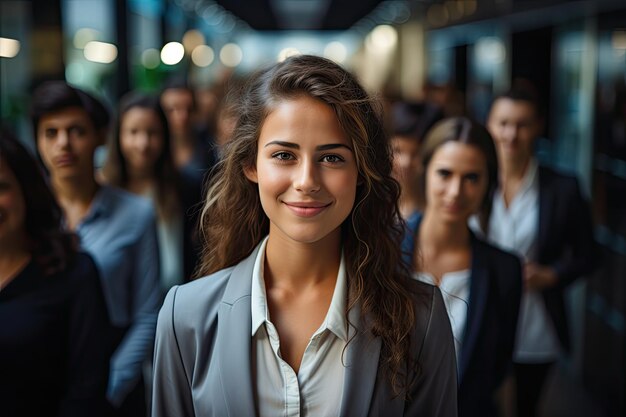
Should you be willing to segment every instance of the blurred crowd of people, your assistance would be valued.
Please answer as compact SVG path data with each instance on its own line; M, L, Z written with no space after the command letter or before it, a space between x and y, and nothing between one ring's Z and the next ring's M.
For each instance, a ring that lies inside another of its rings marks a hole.
M9 416L43 415L144 416L149 413L152 382L152 361L158 312L169 289L199 277L211 254L200 226L208 188L233 160L235 152L225 152L238 130L246 128L241 111L246 82L239 79L209 90L197 91L180 78L167 82L158 95L135 91L124 95L112 113L94 96L61 80L42 83L32 93L31 114L36 155L30 155L21 141L5 130L0 139L0 395L0 413ZM404 264L413 279L438 287L442 294L454 341L459 416L497 416L514 407L518 417L534 416L550 369L571 347L563 293L569 284L593 271L595 261L590 210L576 179L541 166L534 155L535 140L544 132L544 105L533 90L515 86L495 97L484 125L434 101L390 101L385 107L387 145L392 155L392 175L401 188L397 205L404 229ZM515 380L514 406L505 403L501 390L507 377ZM95 149L106 146L106 161L100 169L94 161Z

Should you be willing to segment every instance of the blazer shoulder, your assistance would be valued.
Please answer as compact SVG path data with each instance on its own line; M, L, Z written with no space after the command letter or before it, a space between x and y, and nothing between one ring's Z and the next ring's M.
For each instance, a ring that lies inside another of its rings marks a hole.
M416 322L413 335L414 341L417 345L418 359L421 355L426 339L431 338L439 339L443 343L447 342L447 337L451 335L451 331L448 317L440 290L435 286L412 279L409 287L415 300L415 309Z
M205 328L208 321L213 321L217 315L217 312L230 277L234 267L230 267L182 285L173 287L168 293L161 311L170 310L174 327L178 330L186 329L191 330Z
M489 273L492 278L492 282L498 287L498 292L502 295L513 292L513 294L521 293L522 289L522 261L517 255L502 249L487 242L477 237L473 242L476 255L480 258L479 262L490 271Z
M521 259L513 253L498 247L478 237L476 237L474 242L475 250L484 254L484 259L487 259L490 263L495 264L500 267L508 269L512 268L516 269L521 268Z
M556 193L571 192L573 191L579 194L580 187L578 178L574 174L557 171L549 167L541 166L539 169L539 183L545 186L550 186Z

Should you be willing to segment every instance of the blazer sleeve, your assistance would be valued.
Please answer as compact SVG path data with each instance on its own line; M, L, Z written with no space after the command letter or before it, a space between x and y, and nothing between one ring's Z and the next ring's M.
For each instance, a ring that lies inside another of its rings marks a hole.
M457 417L457 371L455 351L451 327L440 290L436 287L432 287L430 309L424 337L421 341L421 345L417 359L419 368L418 374L411 388L410 399L407 403L404 415L409 416Z
M567 210L567 228L566 234L563 238L567 249L551 265L556 272L558 277L557 288L564 288L578 278L592 272L596 264L597 252L593 232L593 228L590 210L587 201L583 198L578 181L574 178L569 178L569 199L565 207Z
M195 416L194 412L190 380L185 369L177 335L174 316L177 292L179 287L175 286L168 293L158 316L154 355L152 403L152 417L158 417Z

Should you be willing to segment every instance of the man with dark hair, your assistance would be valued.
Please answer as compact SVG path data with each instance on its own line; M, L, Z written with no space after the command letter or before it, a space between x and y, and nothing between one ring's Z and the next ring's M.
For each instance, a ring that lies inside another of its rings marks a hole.
M523 274L525 291L522 300L514 358L518 417L536 416L538 402L549 370L562 353L570 352L570 341L564 299L564 289L575 280L590 273L594 266L594 245L590 210L580 191L576 178L560 174L548 168L539 166L534 156L534 143L543 130L544 123L540 103L531 91L520 89L514 89L495 97L486 124L496 143L500 168L500 186L494 195L493 208L489 226L488 239L506 249L518 253L525 262Z
M140 416L146 414L142 372L142 364L150 355L154 341L156 321L160 302L158 249L156 237L155 212L150 202L127 192L97 183L94 174L94 151L105 139L109 118L106 108L94 97L61 81L43 83L35 90L32 105L32 120L35 131L37 150L49 174L54 193L64 212L67 227L80 237L82 247L93 256L99 271L110 320L114 329L112 337L113 353L111 358L107 397L111 406L108 414L116 416Z

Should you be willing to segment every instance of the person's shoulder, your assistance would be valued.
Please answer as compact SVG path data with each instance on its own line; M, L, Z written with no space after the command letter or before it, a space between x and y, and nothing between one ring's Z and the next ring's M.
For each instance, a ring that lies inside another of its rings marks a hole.
M72 261L69 263L68 268L71 272L78 275L89 274L97 274L97 268L92 256L85 252L79 250L73 257Z
M136 217L149 215L150 216L154 216L155 211L153 203L147 198L116 187L106 185L102 187L102 192L107 200L107 203L113 206L115 210L124 211L128 213L134 213Z
M63 274L69 283L69 285L75 292L80 293L86 291L92 291L94 287L100 290L100 275L96 264L92 256L85 252L80 251L75 254L74 255L63 272Z
M475 250L481 251L484 255L484 259L488 260L490 263L507 268L521 268L521 259L516 255L493 244L488 242L481 237L475 236L473 242L476 247Z
M216 315L234 267L230 267L216 272L212 274L192 281L182 285L176 286L169 290L162 310L171 310L173 320L176 327L182 326L190 328L205 327L207 320L212 320Z
M578 189L579 183L577 176L571 173L567 172L543 165L540 165L538 169L540 183L553 185L555 189L563 191L563 190Z
M421 211L416 211L406 218L406 225L409 230L414 233L418 227L421 222L423 215Z
M153 204L151 200L145 197L140 196L119 188L110 186L103 186L101 191L105 200L105 204L109 207L110 215L114 216L119 221L123 221L124 225L130 230L136 229L143 230L147 227L152 227L156 221L156 212Z
M490 280L494 285L501 297L510 297L505 294L511 294L512 297L518 297L522 290L522 260L515 254L498 247L476 236L473 241L474 250L480 254L481 264L489 271Z
M417 280L411 279L408 284L409 291L414 301L416 321L416 327L418 330L418 334L421 330L425 331L431 318L434 305L436 302L435 297L438 290L436 286Z
M441 293L438 287L416 280L411 280L409 286L409 290L414 299L415 315L415 325L411 337L418 361L424 354L424 349L429 350L440 344L450 343L452 339L449 319L446 310Z

